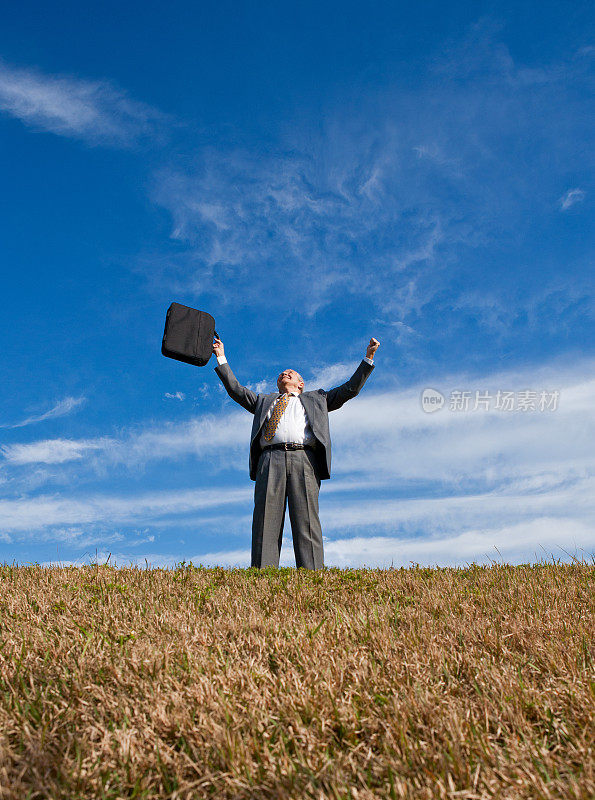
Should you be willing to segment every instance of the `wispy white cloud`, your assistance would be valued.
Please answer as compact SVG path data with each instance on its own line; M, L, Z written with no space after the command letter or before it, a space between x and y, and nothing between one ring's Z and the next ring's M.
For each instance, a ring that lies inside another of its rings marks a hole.
M366 567L378 568L407 567L413 565L463 567L472 563L530 563L555 560L569 561L574 558L591 562L595 553L595 544L591 527L572 519L552 519L543 515L527 522L495 528L481 528L453 534L424 537L365 536L324 540L325 565L329 567L349 568ZM86 560L108 561L113 564L172 568L182 561L181 556L162 554L109 553L105 550L98 554L89 555ZM250 547L200 552L184 559L196 565L248 568L251 561ZM286 537L281 551L280 566L296 566L291 541Z
M312 315L326 305L362 299L387 323L401 322L400 342L412 343L431 330L429 308L442 316L441 334L457 326L464 310L480 322L482 329L494 328L503 339L511 334L511 320L519 321L545 286L521 286L522 263L491 263L505 278L496 287L490 282L488 301L475 302L486 290L485 273L490 267L477 264L478 252L515 243L528 219L549 218L552 199L568 169L585 169L584 154L591 134L573 91L578 82L590 80L577 62L549 64L535 70L515 61L501 39L498 27L483 21L422 66L415 89L397 83L358 90L357 96L341 95L314 119L305 112L283 128L279 141L264 153L222 146L202 148L191 168L168 168L155 175L153 198L170 213L178 255L167 259L166 271L154 261L149 268L154 279L201 296L215 273L226 282L221 302L254 307L269 306L271 297L290 298L292 308ZM579 317L584 306L573 307ZM523 141L532 144L520 152Z
M121 437L105 436L94 439L56 439L3 446L0 450L6 461L14 465L23 465L37 463L58 464L88 457L92 466L122 465L134 468L152 461L193 456L200 458L212 458L214 451L226 452L226 460L234 450L243 449L250 430L250 416L245 412L234 411L225 415L207 415L180 423L170 423L133 430Z
M515 524L527 524L538 518L547 518L560 521L560 543L564 536L564 523L570 520L590 530L590 542L595 548L595 502L592 498L595 480L591 477L563 481L556 476L557 486L549 487L547 479L553 480L551 474L543 481L541 488L523 489L514 485L503 489L476 493L460 492L438 497L429 496L403 500L384 498L380 501L359 502L349 497L334 497L331 502L324 503L326 510L325 530L357 532L362 529L398 531L405 537L423 532L422 540L447 534L453 535L480 527L489 527L492 531Z
M158 125L165 120L165 115L145 104L132 99L126 93L109 82L100 80L90 81L67 75L48 75L31 68L17 68L0 61L0 110L32 127L59 135L81 139L94 144L129 145L143 137L156 134Z
M173 399L181 401L185 401L186 395L182 392L178 391L174 393L171 393L167 392L164 394L164 398L169 399Z
M567 191L559 200L560 207L562 211L566 211L576 204L584 200L586 193L585 191L579 188L575 188Z
M39 463L48 464L61 464L69 461L82 459L88 452L104 449L106 445L106 440L81 440L53 439L24 444L3 445L0 449L6 461L14 465L23 465Z
M335 458L334 473L341 475L378 475L391 479L441 481L449 484L481 480L493 483L542 473L575 474L595 464L589 447L590 431L595 439L595 419L591 413L595 382L590 378L595 366L589 358L573 363L554 363L530 369L511 370L490 374L429 375L424 384L373 391L374 375L358 398L330 416ZM79 440L58 439L3 446L2 452L8 464L59 463L87 458L91 465L121 465L133 469L152 461L189 457L212 460L218 457L235 469L244 470L252 416L235 408L231 411L192 418L183 422L140 427L122 435ZM510 412L495 410L494 399L498 390L518 392L527 389L559 393L556 411ZM356 364L339 364L326 366L310 382L327 388L351 374ZM435 415L423 413L419 394L427 385L439 389L447 398L445 409ZM448 393L455 389L471 392L469 412L448 411ZM492 396L491 410L473 410L475 391L487 392Z
M401 567L416 563L433 566L461 566L467 563L488 563L492 561L514 563L533 562L543 559L560 558L567 562L569 553L578 558L589 558L595 551L595 543L592 527L574 519L549 518L538 516L530 521L501 527L475 529L446 536L410 537L360 537L333 540L325 543L325 563L340 567L356 566Z
M446 397L446 407L436 414L423 414L420 401L421 386L373 395L366 391L331 417L331 428L336 456L336 472L372 472L398 480L438 481L458 485L480 481L496 486L499 482L530 475L549 473L566 476L581 473L586 469L595 469L595 461L588 447L589 431L595 436L595 420L591 408L595 382L589 376L593 373L592 362L587 361L564 368L543 367L532 370L510 371L488 376L454 375L435 381L429 375L427 385L440 390ZM559 392L559 403L556 411L510 412L496 410L494 401L498 390L519 392L527 389L537 392ZM469 391L472 399L476 392L489 392L492 398L490 410L474 409L473 400L467 412L449 411L449 397L453 390Z
M485 391L539 389L560 391L558 409L549 412L449 411L447 406L433 415L422 412L419 386L375 392L368 385L358 398L330 416L334 458L333 479L323 484L320 503L329 564L386 564L412 561L443 563L479 559L496 546L506 558L528 560L539 547L595 547L595 459L590 444L595 437L593 361L585 360L480 376L456 374L428 381L447 394L453 389ZM75 458L136 469L153 458L176 459L189 456L208 460L211 469L217 457L243 475L234 487L148 493L123 498L95 494L77 498L32 494L0 502L0 529L7 535L21 537L79 526L92 535L94 525L109 533L121 526L140 526L153 532L170 528L200 529L212 535L224 529L229 536L250 536L252 489L246 474L251 415L234 411L209 418L133 432L122 438L90 440L96 447L85 452L72 443ZM227 564L245 550L228 554L212 551L192 560ZM291 564L291 549L283 557Z
M46 420L64 416L74 411L87 401L85 397L67 397L58 402L51 408L47 411L37 415L30 416L19 422L11 424L0 424L0 428L18 428L41 422Z
M271 392L276 391L276 387L274 382L264 379L256 383L248 383L247 386L249 388L253 391L258 394Z
M122 525L154 523L163 516L180 517L197 511L246 502L252 494L251 488L207 489L146 493L130 497L96 494L77 498L42 495L30 498L8 499L0 500L0 530L12 533L25 533L29 536L44 529L55 528L57 537L61 537L61 531L69 530L70 526L85 526L86 531L91 526L99 524L110 527Z
M358 363L336 363L323 366L313 372L311 376L307 376L305 390L310 390L318 388L322 388L329 389L346 381L354 372Z
M178 276L173 277L170 264L166 280L185 285L186 290L200 292L218 265L225 265L229 286L224 298L230 302L254 304L266 275L267 297L291 295L300 311L312 315L338 292L359 292L398 302L405 312L412 289L407 274L435 262L436 249L444 238L438 210L417 207L419 198L391 196L398 154L382 152L364 161L354 139L342 139L342 150L352 169L343 168L341 175L333 168L325 172L311 155L292 147L292 153L280 152L265 159L245 151L221 152L211 149L202 154L202 164L193 171L163 171L156 177L154 195L157 202L169 210L173 219L172 239L188 244L190 261L200 265L199 273L184 260ZM373 249L373 263L362 269ZM399 224L404 215L410 215L406 227ZM398 239L392 238L390 231L399 227ZM391 148L391 141L384 141L382 148ZM340 131L332 130L327 135L336 137Z

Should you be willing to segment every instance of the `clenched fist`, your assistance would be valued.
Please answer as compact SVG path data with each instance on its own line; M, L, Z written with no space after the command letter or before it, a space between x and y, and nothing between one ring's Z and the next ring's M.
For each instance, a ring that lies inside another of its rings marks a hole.
M371 338L366 351L366 357L372 360L376 351L380 345L379 341L374 338Z

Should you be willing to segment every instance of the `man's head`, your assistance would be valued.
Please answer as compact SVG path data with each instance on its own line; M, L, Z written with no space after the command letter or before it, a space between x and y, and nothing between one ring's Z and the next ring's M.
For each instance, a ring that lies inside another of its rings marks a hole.
M296 392L301 393L304 388L304 382L302 376L294 370L290 369L286 369L279 374L277 382L277 386L280 393Z

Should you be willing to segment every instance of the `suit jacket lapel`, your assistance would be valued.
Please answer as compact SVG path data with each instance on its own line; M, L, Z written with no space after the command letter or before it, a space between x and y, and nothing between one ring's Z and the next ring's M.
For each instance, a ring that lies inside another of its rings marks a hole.
M265 396L262 406L259 423L259 427L261 427L271 406L273 405L280 395L278 392L274 392Z
M311 427L314 427L315 423L316 409L315 405L308 393L303 393L299 395L299 396L308 418Z

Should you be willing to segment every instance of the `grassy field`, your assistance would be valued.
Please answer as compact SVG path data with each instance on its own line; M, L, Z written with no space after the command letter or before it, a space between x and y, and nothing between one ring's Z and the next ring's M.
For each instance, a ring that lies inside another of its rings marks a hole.
M180 565L176 570L0 566L0 798L9 798L440 798L595 798L594 565L584 563L543 565L472 567L464 569L323 570L223 570Z

